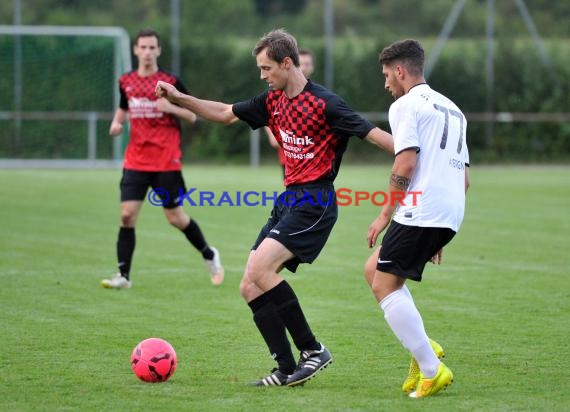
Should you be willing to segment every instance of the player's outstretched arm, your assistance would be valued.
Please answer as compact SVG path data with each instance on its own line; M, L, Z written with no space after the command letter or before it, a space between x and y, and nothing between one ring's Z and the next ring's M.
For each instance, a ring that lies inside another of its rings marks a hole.
M390 154L394 154L394 147L393 138L391 134L385 131L384 131L377 127L374 127L368 134L365 138L367 141L378 146Z
M159 98L156 103L157 107L157 110L162 112L171 114L181 119L186 121L191 124L195 122L197 118L196 114L189 110L185 108L176 105L170 102L164 98Z
M173 103L189 110L207 120L225 124L229 124L233 123L239 119L235 115L232 110L232 105L219 102L199 99L193 96L185 94L179 91L172 85L163 81L158 81L155 90L158 97L163 97Z

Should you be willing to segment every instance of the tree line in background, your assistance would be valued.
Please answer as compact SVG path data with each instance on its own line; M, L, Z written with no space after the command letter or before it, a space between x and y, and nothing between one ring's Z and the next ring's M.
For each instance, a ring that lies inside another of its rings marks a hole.
M180 19L181 77L192 92L199 97L230 102L246 99L262 91L266 84L260 81L251 50L260 35L276 27L285 27L295 35L302 46L313 49L317 57L317 69L313 80L322 82L325 47L323 37L323 0L232 1L228 0L181 0ZM335 0L334 89L355 109L364 112L387 112L392 97L383 90L383 80L377 62L378 51L397 38L418 37L429 53L455 1L449 0L416 1L411 0ZM570 26L566 24L570 16L570 2L553 2L546 0L526 0L526 4L552 58L556 76L542 64L535 46L512 0L496 1L495 74L492 105L496 112L570 112L570 43ZM488 48L484 38L487 1L483 0L468 0L449 41L442 53L429 80L430 85L448 95L466 112L485 112L489 99L485 85L485 56ZM163 36L162 64L167 70L170 63L170 2L155 0L122 1L100 0L96 2L84 0L22 0L22 24L124 26L132 36L142 27L155 27ZM570 161L570 123L495 123L493 136L489 138L486 124L471 122L468 131L472 161ZM200 122L185 132L185 153L193 160L246 160L249 146L249 129L243 124L228 127L204 122ZM62 110L73 110L70 88L89 80L79 71L68 75L60 96L51 97ZM352 144L347 154L349 160L384 160L383 154L370 154L366 145ZM11 2L0 2L0 24L11 24ZM262 149L268 157L274 154L265 144Z
M546 44L553 57L553 66L558 76L553 76L551 69L541 64L532 40L528 39L497 45L496 54L501 58L496 60L493 105L496 112L570 112L570 43L563 41L551 41ZM183 71L191 92L200 97L231 102L243 100L261 92L266 86L260 79L250 48L242 44L203 42L197 42L184 49L184 55L191 56L194 63L185 65ZM477 162L520 161L565 161L570 157L570 123L496 123L492 139L487 136L487 123L470 122L468 132L472 160ZM393 100L390 94L384 90L384 81L377 61L378 51L388 43L388 39L367 43L348 39L335 44L335 90L355 109L362 112L386 112ZM485 113L488 99L485 84L485 65L486 41L479 39L458 39L448 43L429 80L431 86L449 96L467 113ZM199 135L205 134L207 138L192 142L193 156L204 157L246 154L249 142L245 137L249 131L245 125L227 127L203 122L196 127ZM366 145L350 145L349 159L385 159L382 154L371 154ZM320 39L303 44L316 52L317 62L323 58L324 46ZM426 49L433 46L434 39L424 39ZM317 73L313 79L320 83L323 76ZM388 129L388 123L380 123L381 127Z
M259 37L261 33L277 26L285 26L302 39L306 36L321 36L323 32L322 21L324 0L179 0L180 9L182 44L197 36L214 37L232 35ZM170 0L165 0L49 0L13 0L0 2L0 24L13 24L14 4L20 1L22 25L90 25L123 26L133 35L142 25L153 27L167 34L170 28ZM336 32L338 36L377 36L380 31L392 37L410 36L419 37L429 37L437 34L457 0L333 0ZM524 0L541 35L547 38L570 38L570 2L546 0ZM478 37L484 35L488 0L467 0L464 10L452 34L457 37ZM516 37L527 32L520 16L514 0L495 0L495 25L500 36Z

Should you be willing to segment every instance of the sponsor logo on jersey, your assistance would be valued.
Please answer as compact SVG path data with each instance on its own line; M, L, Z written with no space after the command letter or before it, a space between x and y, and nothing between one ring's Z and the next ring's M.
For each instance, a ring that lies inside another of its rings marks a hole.
M129 99L129 114L131 118L155 118L162 117L163 113L156 110L156 101L151 100L147 98L137 98L133 97Z
M288 131L284 132L284 131L280 129L279 131L283 143L285 143L305 146L314 145L313 139L307 136L302 137L298 137L293 134L293 133Z

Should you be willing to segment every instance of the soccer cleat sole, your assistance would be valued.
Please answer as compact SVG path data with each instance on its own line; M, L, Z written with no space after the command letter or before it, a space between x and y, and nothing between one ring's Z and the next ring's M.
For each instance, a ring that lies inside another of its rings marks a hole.
M290 387L301 386L303 385L310 380L322 370L324 370L329 365L333 362L333 359L331 358L324 364L318 369L316 370L310 375L300 380L286 384L286 386Z

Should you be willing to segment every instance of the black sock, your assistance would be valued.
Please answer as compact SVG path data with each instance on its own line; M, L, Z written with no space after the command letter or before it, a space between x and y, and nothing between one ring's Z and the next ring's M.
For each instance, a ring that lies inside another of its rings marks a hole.
M196 222L192 219L186 228L182 231L191 244L201 253L204 259L212 260L214 256L214 253L209 247L206 242L204 237L199 227Z
M254 321L257 327L265 341L271 355L277 361L279 370L286 374L290 374L294 371L296 364L286 332L285 327L278 315L273 304L268 300L266 295L264 294L248 303L252 310Z
M129 280L129 275L131 267L132 258L134 253L135 245L135 228L120 227L117 243L117 248L118 268L122 276Z
M307 322L298 300L293 290L286 281L283 281L266 293L267 297L274 305L277 313L290 334L296 346L300 350L313 350L320 349L320 346L312 332Z

